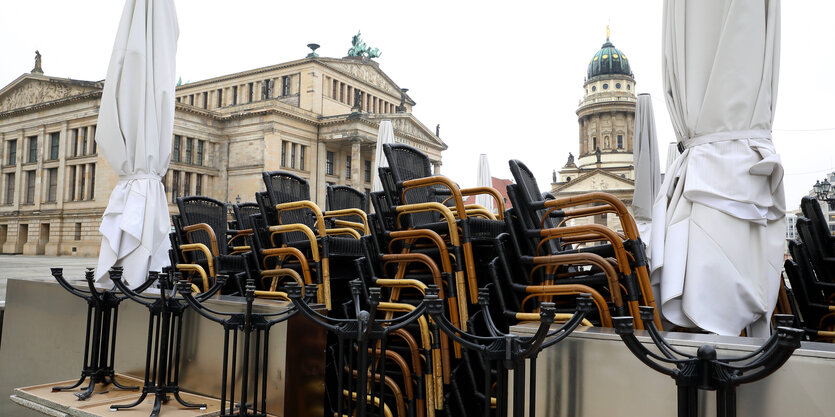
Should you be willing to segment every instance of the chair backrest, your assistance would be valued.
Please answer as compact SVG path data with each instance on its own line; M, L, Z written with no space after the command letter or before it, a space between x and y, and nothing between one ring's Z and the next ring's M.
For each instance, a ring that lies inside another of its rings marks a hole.
M277 213L274 205L267 191L261 191L256 193L256 203L258 206L261 214L266 225L270 226L278 224L277 217Z
M402 196L401 185L405 181L433 176L431 169L431 164L427 155L413 147L402 144L393 143L383 145L383 150L389 165L389 172L394 185L394 190L386 193L391 195L392 205L409 204L427 202L443 202L447 197L435 193L434 187L422 187L410 190L406 196ZM408 226L413 226L440 221L440 214L432 212L407 215ZM382 175L386 172L381 169L380 173L385 190L386 182Z
M820 244L823 252L826 256L835 256L835 239L829 229L828 221L824 215L821 208L820 203L817 199L809 196L804 196L801 200L801 209L805 217L810 220L814 235Z
M823 281L835 281L835 268L830 268L824 260L826 256L824 247L826 243L820 241L819 237L815 230L813 222L804 216L798 216L796 223L797 231L806 249L811 265L818 280Z
M239 230L252 229L253 227L250 215L251 216L255 214L260 214L260 209L257 203L253 202L247 202L243 203L240 203L233 205L234 214L236 219L238 228Z
M328 185L326 189L326 210L336 210L354 208L359 209L367 213L368 211L368 202L365 193L345 185Z
M541 218L545 214L545 210L535 210L532 203L545 201L532 171L522 162L514 159L509 161L510 170L519 189L519 204L522 204L522 215L527 218L525 223L535 228L541 228ZM552 228L557 226L558 222L551 218L545 219L545 228ZM513 202L515 208L517 203Z
M814 286L815 279L805 245L798 241L792 239L788 241L789 251L792 257L792 264L786 263L787 268L786 270L792 287L793 293L803 316L803 320L808 326L817 327L817 320L822 315L811 308L811 303L822 304L827 304L826 300L822 292Z
M276 205L285 203L310 200L310 195L309 184L307 180L292 173L280 171L270 171L262 174L273 208ZM316 233L316 220L312 213L306 209L300 209L298 210L290 210L281 212L279 222L282 224L303 224L309 227ZM284 234L284 242L292 242L308 239L301 231Z
M177 202L183 226L188 226L203 223L207 223L214 233L219 253L219 255L227 254L226 233L228 229L227 216L227 209L225 203L209 197L201 196L189 196L187 197L178 197ZM211 248L212 246L208 234L197 232L189 234L189 238L192 243L202 243Z

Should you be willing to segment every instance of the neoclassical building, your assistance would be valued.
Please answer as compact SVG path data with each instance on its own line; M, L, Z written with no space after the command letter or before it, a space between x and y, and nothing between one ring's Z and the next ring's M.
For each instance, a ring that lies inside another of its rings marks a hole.
M441 165L441 152L448 147L439 137L411 114L415 102L373 60L361 57L325 58L312 53L302 59L177 86L171 166L164 180L171 213L175 213L177 196L204 195L228 202L253 200L254 192L265 189L260 174L266 170L287 170L310 180L312 198L324 207L326 184L346 184L362 191L370 189L378 128L384 118L392 121L396 141L419 148L430 156L437 173ZM119 179L97 150L94 138L101 95L104 81L81 81L52 76L33 70L0 89L0 253L96 256L101 242L98 228L111 191Z
M577 160L572 153L563 167L553 174L552 193L556 196L569 196L594 191L603 191L616 195L630 207L634 188L633 141L634 118L636 104L635 81L627 56L613 45L607 36L606 41L589 62L584 87L584 95L576 111L579 127L579 151ZM595 219L596 222L619 228L614 217L610 215L608 219Z

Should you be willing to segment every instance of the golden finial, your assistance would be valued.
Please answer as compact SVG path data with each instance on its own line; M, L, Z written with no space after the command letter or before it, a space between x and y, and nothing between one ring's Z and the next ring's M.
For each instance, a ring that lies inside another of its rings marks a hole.
M606 40L609 41L610 35L610 29L608 24L607 23L606 32Z

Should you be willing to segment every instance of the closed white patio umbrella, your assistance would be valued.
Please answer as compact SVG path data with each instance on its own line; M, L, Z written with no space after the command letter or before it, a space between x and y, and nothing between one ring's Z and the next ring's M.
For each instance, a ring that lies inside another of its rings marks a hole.
M725 335L736 335L747 326L751 336L768 335L769 319L776 303L785 235L785 200L782 183L783 169L770 137L776 99L779 61L780 17L780 0L742 0L706 1L664 0L663 57L666 101L677 136L685 150L668 171L653 210L652 252L653 284L659 289L663 316L672 323Z
M132 288L144 282L149 270L159 270L168 263L169 239L169 213L162 179L168 169L174 116L175 64L177 42L179 31L173 0L127 0L117 33L103 91L95 140L99 150L118 175L119 180L112 192L99 229L103 236L96 273L96 282L102 285L109 285L108 269L113 266L123 266L124 278Z
M374 192L383 190L382 184L378 174L378 167L387 167L388 165L387 161L383 152L383 145L385 144L394 142L394 136L392 124L390 120L383 120L380 124L378 132L378 136L376 146L374 164L372 174L373 178L372 185L372 191Z
M645 244L650 245L651 239L652 207L661 185L660 164L657 141L656 128L650 94L643 93L637 96L635 119L635 124L633 132L633 161L635 169L635 186L632 203L633 214L642 240ZM647 255L651 256L651 251Z
M486 154L480 154L479 158L479 162L477 170L477 187L492 187L492 179L489 166L489 162ZM475 199L475 203L483 207L492 213L495 212L495 207L494 200L490 194L478 194Z

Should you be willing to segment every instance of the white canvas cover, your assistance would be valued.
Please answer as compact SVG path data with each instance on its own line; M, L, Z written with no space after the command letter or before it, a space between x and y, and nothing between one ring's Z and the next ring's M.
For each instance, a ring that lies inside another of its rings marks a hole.
M387 161L383 152L383 145L385 144L394 142L394 136L392 124L390 120L383 120L380 124L378 132L378 136L376 146L374 164L372 174L373 179L372 184L372 192L383 191L382 184L378 174L378 167L387 167L388 165Z
M724 335L737 335L748 325L750 335L768 335L768 320L776 303L783 254L785 203L782 181L783 168L771 140L771 129L776 101L779 61L780 0L728 0L704 1L664 0L663 61L666 101L676 135L686 149L668 171L653 209L652 254L652 280L665 318L674 324L702 329Z
M486 154L480 154L477 172L477 187L492 187L492 179L489 166L489 162ZM475 203L483 207L491 212L495 212L496 210L493 197L487 194L476 195Z
M633 161L635 169L635 185L632 203L633 213L642 241L650 246L651 238L652 206L661 184L660 163L657 141L656 127L650 94L639 94L637 98L635 117L635 124L633 132Z
M105 81L95 138L99 151L119 176L119 181L112 192L99 229L102 234L102 241L95 279L100 285L109 286L108 269L113 266L124 266L124 279L133 288L144 282L149 270L159 270L168 263L170 220L164 187L161 180L168 170L173 129L175 98L175 59L179 29L173 0L127 0L123 11Z

